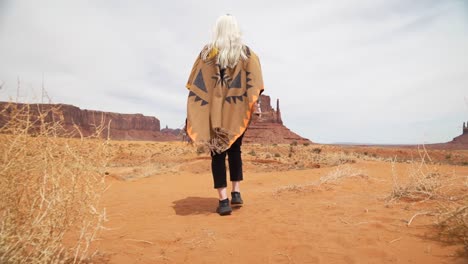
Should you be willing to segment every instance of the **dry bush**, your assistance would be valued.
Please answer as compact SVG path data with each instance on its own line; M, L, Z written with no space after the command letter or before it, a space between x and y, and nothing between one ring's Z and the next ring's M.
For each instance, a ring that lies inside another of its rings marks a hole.
M198 147L197 145L196 153L199 155L203 154L208 152L207 148L203 145L199 145Z
M345 178L359 177L360 178L368 178L367 174L362 170L352 167L348 165L342 165L344 166L339 166L335 168L331 171L325 175L321 177L316 181L303 184L296 184L284 186L276 189L275 193L278 194L285 192L293 192L298 193L310 188L316 188L320 187L325 184L335 183Z
M355 163L358 158L357 153L347 153L345 152L319 148L314 145L284 144L246 144L244 148L247 152L254 150L256 159L271 159L279 161L283 166L279 167L275 165L275 169L289 170L294 169L315 168L331 166L335 166L348 163Z
M100 207L99 202L105 189L104 170L107 161L106 152L106 141L100 138L103 127L98 127L92 139L72 139L73 133L64 129L60 109L52 107L45 111L38 106L9 104L0 111L0 263L78 263L91 257L90 246L105 220L105 210Z
M424 146L421 148L418 147L418 152L420 156L420 162L412 161L410 164L410 169L408 173L408 181L405 183L401 183L398 175L395 170L395 161L392 161L392 171L393 187L389 199L391 201L403 199L409 201L419 201L428 199L432 199L439 195L442 186L443 176L438 172L437 168L430 167L428 163L433 163Z
M429 166L433 163L424 146L418 148L421 160L418 162L412 161L407 182L401 183L395 171L395 162L392 162L393 188L388 201L394 201L399 200L411 202L420 202L430 200L437 202L427 204L432 207L425 212L420 212L414 215L408 224L418 215L431 215L437 217L435 225L439 230L438 236L441 241L452 243L463 243L465 250L468 254L468 187L467 176L464 184L459 182L457 178L439 173L437 167Z
M326 166L336 166L348 163L355 163L357 158L356 153L351 153L340 151L323 151L323 149L315 147L301 146L291 146L289 153L290 153L289 157L292 157L298 160L302 160L311 162L315 164L318 164Z
M445 206L440 209L438 216L437 225L440 231L440 238L445 241L452 243L463 243L465 251L468 252L468 199L465 198L464 204L449 207Z
M462 195L459 197L451 197L448 202L440 204L437 216L437 225L440 231L440 238L444 241L451 243L463 243L464 245L465 252L468 253L468 183L468 176L465 176L464 189L461 190Z
M320 183L316 181L312 181L314 182L309 182L301 184L291 184L283 186L276 188L274 192L275 194L275 196L284 193L292 192L296 193L300 193L311 190L315 190L316 188L320 187Z
M319 179L320 184L336 182L344 178L359 177L364 178L368 178L368 177L362 170L346 165L342 166L340 166L334 169L327 174L323 176Z

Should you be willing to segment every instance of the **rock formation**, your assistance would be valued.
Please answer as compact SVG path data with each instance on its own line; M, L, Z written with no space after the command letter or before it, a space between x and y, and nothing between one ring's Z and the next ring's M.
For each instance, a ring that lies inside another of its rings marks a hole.
M450 143L455 144L460 144L467 145L467 149L468 147L468 122L464 122L463 125L462 129L462 133L461 135L454 138Z
M72 105L62 104L27 104L0 102L0 129L6 123L13 113L19 109L28 109L27 113L32 121L37 120L43 115L45 122L60 121L66 133L70 133L79 138L80 133L84 136L92 135L98 127L102 126L102 131L101 136L106 137L109 135L111 139L118 140L137 140L160 141L178 141L183 139L184 134L181 129L172 129L168 128L160 129L160 122L156 117L145 116L141 114L124 114L81 109ZM278 99L276 103L276 110L271 107L270 97L265 95L261 95L257 109L252 117L252 121L244 137L244 142L249 143L311 143L308 139L303 138L291 131L283 125ZM33 134L37 133L38 127L31 127L29 132Z
M183 132L183 130L181 129L173 129L169 128L166 124L166 127L160 130L162 134L172 135L178 137L182 136Z
M80 133L84 136L92 135L98 127L103 126L101 136L106 137L109 135L111 139L122 140L156 140L160 141L171 140L178 140L175 136L160 133L160 122L156 117L145 116L141 114L124 114L81 109L72 105L60 104L28 104L0 102L0 110L6 111L0 117L0 128L8 121L10 113L19 112L29 115L30 121L38 120L40 115L44 115L45 122L57 121L61 120L65 132L71 132L74 136L79 137ZM33 126L30 132L33 133L38 128ZM107 129L110 128L110 133Z
M464 122L462 128L462 134L456 137L451 141L446 143L442 143L432 144L427 145L427 147L435 149L451 149L468 150L468 122Z
M271 101L269 96L265 95L261 95L260 99L253 116L252 121L244 137L244 142L249 143L291 143L295 142L300 143L311 143L311 141L296 134L283 125L279 103L279 99L277 99L276 106L276 110L271 107Z

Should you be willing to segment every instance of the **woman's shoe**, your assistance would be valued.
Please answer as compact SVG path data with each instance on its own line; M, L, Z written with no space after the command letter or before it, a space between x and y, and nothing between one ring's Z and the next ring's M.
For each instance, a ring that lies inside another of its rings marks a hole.
M242 200L240 192L231 192L232 199L231 201L231 205L241 205L243 204L243 200Z
M229 204L229 200L227 197L225 200L221 200L219 201L219 205L216 211L219 215L227 215L231 214L232 210L232 209Z

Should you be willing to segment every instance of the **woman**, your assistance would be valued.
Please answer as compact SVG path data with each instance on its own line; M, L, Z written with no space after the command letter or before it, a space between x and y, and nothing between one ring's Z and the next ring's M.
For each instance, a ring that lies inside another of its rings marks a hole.
M243 203L240 193L240 183L243 179L241 153L242 137L251 119L255 104L263 90L263 82L259 60L252 50L242 43L241 34L235 17L228 14L218 18L214 30L212 42L204 47L195 62L186 86L189 90L187 109L187 116L186 133L195 144L204 144L210 148L212 160L212 171L214 183L214 188L218 190L219 202L217 212L221 215L229 215L232 211L226 191L227 186L225 158L227 153L228 158L230 177L232 184L232 197L231 204L242 205Z

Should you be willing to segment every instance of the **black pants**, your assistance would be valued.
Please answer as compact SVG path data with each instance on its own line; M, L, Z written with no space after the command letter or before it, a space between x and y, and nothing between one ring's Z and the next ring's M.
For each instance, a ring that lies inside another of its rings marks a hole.
M226 153L228 156L230 179L232 181L242 181L243 179L242 165L241 152L241 148L243 135L241 135L231 146L229 149L219 154L214 153L211 154L212 160L211 166L214 182L214 188L220 188L227 187L226 174L226 162L225 164Z

